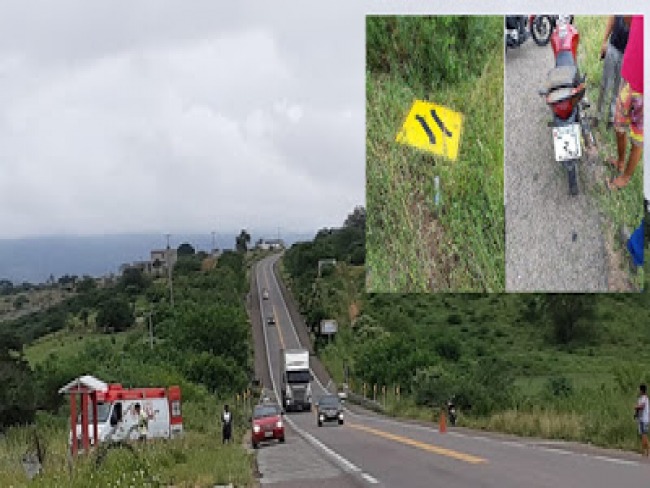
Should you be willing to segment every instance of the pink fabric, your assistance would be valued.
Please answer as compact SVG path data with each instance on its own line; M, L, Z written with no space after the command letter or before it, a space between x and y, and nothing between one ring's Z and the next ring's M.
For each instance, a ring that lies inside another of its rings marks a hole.
M632 17L627 45L625 51L622 63L621 76L628 81L630 87L634 92L643 93L643 16L636 15Z

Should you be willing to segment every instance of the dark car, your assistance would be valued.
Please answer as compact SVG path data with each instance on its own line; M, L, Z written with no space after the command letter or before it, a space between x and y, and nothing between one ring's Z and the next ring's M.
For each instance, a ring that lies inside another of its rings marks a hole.
M284 422L282 417L284 413L278 404L274 403L266 403L255 406L251 419L252 429L252 437L251 439L252 447L256 449L261 442L273 440L277 440L282 443L285 442Z
M275 325L276 321L275 322L275 317L273 315L269 315L267 319L267 324L270 325Z
M326 422L338 422L339 425L343 425L344 421L341 401L337 395L323 395L318 401L316 405L316 414L318 427L320 427Z

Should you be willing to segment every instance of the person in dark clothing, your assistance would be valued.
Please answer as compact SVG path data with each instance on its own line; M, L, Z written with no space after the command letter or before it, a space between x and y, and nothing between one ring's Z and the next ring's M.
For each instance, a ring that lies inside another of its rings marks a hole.
M221 416L222 426L222 443L230 442L232 435L232 414L229 410L229 406L225 405Z
M623 16L610 16L607 23L603 41L600 52L600 59L604 60L603 69L603 75L601 81L597 109L597 121L604 120L606 116L607 123L610 128L613 123L615 110L616 98L619 91L621 76L621 71L623 56L628 39L629 27L625 21ZM607 114L604 113L604 104L608 109Z

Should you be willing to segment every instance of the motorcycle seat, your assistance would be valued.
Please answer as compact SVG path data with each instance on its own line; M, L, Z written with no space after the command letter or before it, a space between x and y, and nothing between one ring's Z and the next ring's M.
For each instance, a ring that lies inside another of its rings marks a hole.
M577 86L579 83L579 78L577 68L574 66L560 66L554 68L549 71L547 79L547 90L549 91L561 88L571 88Z
M567 99L574 97L573 88L559 88L552 91L547 95L546 100L547 104L554 104Z

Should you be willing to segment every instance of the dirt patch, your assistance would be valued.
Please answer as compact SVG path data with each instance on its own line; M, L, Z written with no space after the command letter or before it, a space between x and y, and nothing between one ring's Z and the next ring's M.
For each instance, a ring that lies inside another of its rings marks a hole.
M638 291L630 279L630 267L629 258L623 256L617 245L613 236L618 234L611 223L603 226L605 235L605 249L607 258L608 274L608 284L610 291L625 292L631 292Z
M354 301L350 303L348 313L349 311L349 315L350 323L353 324L358 316L359 316L360 310L359 305L357 301Z
M457 257L448 255L449 244L445 238L442 226L421 195L416 195L411 205L411 213L413 217L415 230L417 234L416 241L426 244L417 250L418 257L425 269L428 279L428 288L432 291L451 288L450 277L453 263L458 261Z

